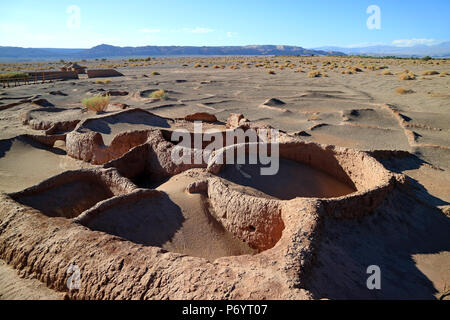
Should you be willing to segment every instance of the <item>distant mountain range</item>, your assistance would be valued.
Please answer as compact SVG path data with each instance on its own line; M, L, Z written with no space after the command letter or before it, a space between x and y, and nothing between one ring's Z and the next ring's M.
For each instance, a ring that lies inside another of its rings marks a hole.
M430 56L435 57L450 57L450 40L436 45L419 45L408 47L392 46L382 45L363 47L356 47L350 48L329 46L312 49L307 49L296 46L265 45L201 47L189 46L154 46L132 47L121 47L104 44L88 49L29 48L13 47L4 47L0 46L0 61L32 61L61 59L70 60L111 58L170 56L214 56L287 55L343 56L348 55L379 56L418 57Z
M429 56L439 58L445 58L450 57L450 41L446 41L435 45L418 45L406 47L397 46L381 45L362 47L355 47L351 48L328 46L317 48L315 48L316 50L335 51L343 52L348 55L378 56L386 56L409 57L420 57Z
M228 56L263 55L346 55L342 52L336 52L330 51L305 49L301 47L293 46L260 45L248 46L232 46L210 47L178 46L154 46L132 47L120 47L103 44L89 49L43 49L12 47L4 47L0 46L0 61L22 61L60 59L87 59L137 57L158 56Z

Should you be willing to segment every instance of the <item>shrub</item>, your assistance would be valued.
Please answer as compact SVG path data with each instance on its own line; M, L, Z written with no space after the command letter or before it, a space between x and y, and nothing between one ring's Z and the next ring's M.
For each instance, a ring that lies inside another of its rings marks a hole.
M393 75L391 71L387 70L384 70L384 72L383 70L381 74L386 76L387 75Z
M153 70L152 75L156 76L161 74L160 73L156 71L154 71Z
M149 94L149 97L155 99L166 100L168 99L168 95L167 94L164 90L160 89L158 90L153 92Z
M363 72L362 69L361 69L357 67L351 67L350 69L353 73L362 72Z
M110 97L108 96L97 96L93 97L82 99L82 103L84 107L88 109L97 113L99 113L105 110L107 110L106 109L110 102Z
M112 82L112 81L111 79L107 79L105 80L96 80L96 82L94 83L99 84L108 84Z
M6 73L0 74L0 80L7 80L22 79L26 79L29 77L28 73L20 72L8 72L10 73Z
M321 77L328 77L328 76L324 71L314 70L316 71L312 71L308 73L308 77L310 78Z
M274 70L270 70L269 69L268 74L272 75L275 75L276 74Z
M415 80L415 76L414 73L410 72L406 73L401 73L398 78L400 80Z
M414 91L412 90L402 88L398 88L394 91L398 94L407 94L414 93Z

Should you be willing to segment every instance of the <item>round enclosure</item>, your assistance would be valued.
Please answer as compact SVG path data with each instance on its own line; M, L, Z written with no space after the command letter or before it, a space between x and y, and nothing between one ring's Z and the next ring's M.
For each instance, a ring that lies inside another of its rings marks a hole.
M322 200L329 213L336 217L362 215L376 207L383 198L385 194L394 184L394 175L383 167L379 162L366 153L354 150L293 140L288 142L273 144L261 143L233 145L219 150L211 157L208 166L208 171L227 181L227 187L240 193L258 197L285 200L290 200L296 198L313 198ZM258 160L253 164L248 164L251 155ZM265 161L261 161L260 154L266 154Z

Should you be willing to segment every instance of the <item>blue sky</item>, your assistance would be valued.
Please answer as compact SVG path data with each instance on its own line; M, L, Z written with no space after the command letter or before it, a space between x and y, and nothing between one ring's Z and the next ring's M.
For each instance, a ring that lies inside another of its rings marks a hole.
M0 2L0 46L87 48L104 43L123 46L162 45L188 45L203 46L267 44L302 46L308 48L330 45L347 46L373 44L389 44L410 45L416 43L430 44L450 39L450 1L446 0L315 0L280 0L276 1L260 0L159 0L131 0L125 1L107 0L40 0L16 0ZM381 30L371 30L365 25L370 15L366 11L370 5L379 6L381 14Z

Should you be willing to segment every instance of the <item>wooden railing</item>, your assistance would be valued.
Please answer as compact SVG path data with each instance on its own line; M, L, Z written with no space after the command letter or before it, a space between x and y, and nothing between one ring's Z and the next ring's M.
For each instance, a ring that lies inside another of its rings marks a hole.
M27 77L7 79L0 79L0 83L3 88L8 88L14 86L14 87L22 85L27 85L40 83L44 83L47 81L61 80L70 79L78 79L78 74L75 72L31 72Z

